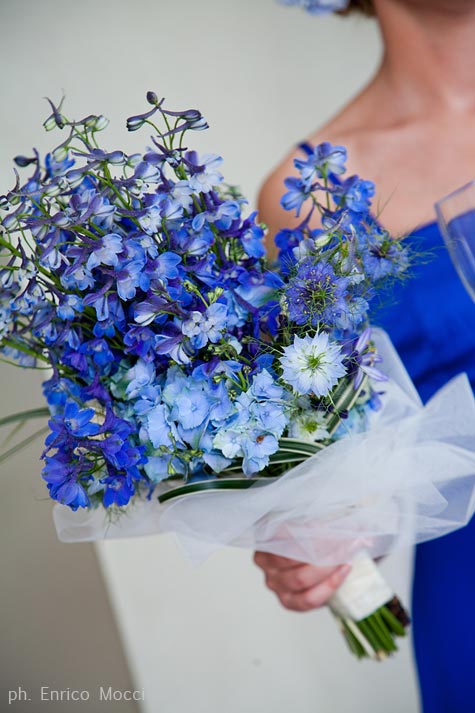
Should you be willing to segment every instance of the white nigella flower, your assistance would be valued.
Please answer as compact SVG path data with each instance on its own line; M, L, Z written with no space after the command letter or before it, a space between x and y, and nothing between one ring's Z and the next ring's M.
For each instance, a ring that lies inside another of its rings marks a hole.
M311 337L307 335L303 338L296 336L292 345L284 348L284 353L280 360L283 370L283 379L292 386L295 392L303 395L312 393L316 396L321 397L326 396L346 372L342 362L343 358L338 344L331 341L326 333L318 333Z
M324 413L309 408L299 413L289 422L289 437L312 443L324 440L330 437L330 435L326 428L325 417Z

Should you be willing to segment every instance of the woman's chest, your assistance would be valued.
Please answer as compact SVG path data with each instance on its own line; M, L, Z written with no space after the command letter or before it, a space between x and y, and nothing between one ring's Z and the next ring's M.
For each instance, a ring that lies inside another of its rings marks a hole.
M348 142L350 162L349 171L375 182L377 191L374 201L375 210L381 222L394 235L405 235L415 226L427 224L435 219L434 203L460 186L475 178L475 120L468 123L444 128L427 125L405 128L400 130L366 133Z

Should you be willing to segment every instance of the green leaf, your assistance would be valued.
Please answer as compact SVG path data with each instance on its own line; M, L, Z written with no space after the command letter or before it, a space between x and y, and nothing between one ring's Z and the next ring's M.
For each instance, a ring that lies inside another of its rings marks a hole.
M49 427L47 426L40 429L28 437L24 439L18 444L7 451L0 455L0 464L4 463L8 459L24 448L37 439L41 436L49 431Z
M205 480L187 484L173 489L158 496L159 503L163 503L181 496L196 493L210 491L235 490L241 490L249 488L257 483L263 483L272 478L246 478L218 478L211 480Z
M39 418L50 417L50 413L48 408L44 407L16 413L5 417L0 419L0 427L21 421L26 421L30 419Z

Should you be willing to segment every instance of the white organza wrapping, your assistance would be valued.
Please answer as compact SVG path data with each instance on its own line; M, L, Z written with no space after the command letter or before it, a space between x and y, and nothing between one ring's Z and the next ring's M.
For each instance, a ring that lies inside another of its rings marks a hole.
M396 549L438 537L466 525L475 510L475 401L467 377L461 374L446 385L423 408L417 393L387 335L374 329L374 338L384 359L384 369L390 380L382 385L384 407L376 416L371 430L363 434L353 434L333 444L271 483L258 484L247 490L197 493L160 505L157 500L139 502L113 523L103 510L73 512L61 504L54 507L54 519L59 539L66 542L137 536L169 531L174 532L190 558L199 563L220 546L229 545L261 550L320 565L333 565L351 561L362 549L375 559Z

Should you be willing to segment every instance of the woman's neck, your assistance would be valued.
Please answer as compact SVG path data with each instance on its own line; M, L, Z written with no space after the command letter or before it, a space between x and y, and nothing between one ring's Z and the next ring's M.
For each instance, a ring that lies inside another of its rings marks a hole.
M397 99L399 121L412 120L419 115L425 117L436 111L441 115L459 113L475 112L475 3L471 0L392 0L374 0L385 46L385 51L380 68L372 83L372 89L381 93L383 102L391 97L392 113L394 119L394 99Z

